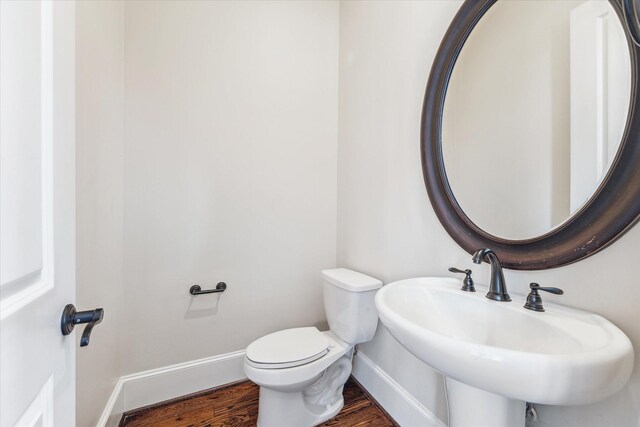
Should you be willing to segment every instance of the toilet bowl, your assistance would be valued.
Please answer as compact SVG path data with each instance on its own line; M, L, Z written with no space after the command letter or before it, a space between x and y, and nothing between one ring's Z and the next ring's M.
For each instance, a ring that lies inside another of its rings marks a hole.
M375 292L383 285L379 280L351 270L342 269L322 270L324 302L330 330L321 332L315 327L292 328L272 333L256 340L247 347L243 369L249 379L260 386L258 427L301 427L317 425L335 416L344 407L343 388L351 372L354 345L371 340L377 327L377 313L374 303Z

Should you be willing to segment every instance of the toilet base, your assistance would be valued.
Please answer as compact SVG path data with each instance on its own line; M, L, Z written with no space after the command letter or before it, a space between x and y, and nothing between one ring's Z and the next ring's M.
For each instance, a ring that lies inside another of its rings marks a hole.
M329 366L317 380L303 390L297 391L284 391L264 386L260 386L259 403L259 409L257 427L309 427L319 424L332 418L339 413L344 405L343 388L351 372L352 367L350 358L345 355Z

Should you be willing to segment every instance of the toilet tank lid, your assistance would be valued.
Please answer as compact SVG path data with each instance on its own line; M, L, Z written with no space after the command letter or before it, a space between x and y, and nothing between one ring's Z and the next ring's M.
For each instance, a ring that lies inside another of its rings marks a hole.
M361 273L345 268L332 269L322 270L321 274L325 280L334 285L343 289L354 292L360 292L378 289L382 287L382 282L379 280Z

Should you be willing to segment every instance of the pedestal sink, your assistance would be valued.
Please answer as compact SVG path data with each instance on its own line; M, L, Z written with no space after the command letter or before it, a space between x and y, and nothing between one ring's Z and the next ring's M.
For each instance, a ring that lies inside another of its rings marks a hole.
M446 376L447 391L450 408L449 427L510 427L525 426L525 402L555 405L576 405L593 403L613 394L622 388L629 380L634 360L633 348L627 336L614 325L599 315L545 302L545 312L534 312L524 308L524 298L513 297L512 302L497 302L485 298L486 289L479 288L475 293L460 291L461 281L450 278L416 278L391 283L383 287L376 296L376 305L382 322L396 339L414 355Z

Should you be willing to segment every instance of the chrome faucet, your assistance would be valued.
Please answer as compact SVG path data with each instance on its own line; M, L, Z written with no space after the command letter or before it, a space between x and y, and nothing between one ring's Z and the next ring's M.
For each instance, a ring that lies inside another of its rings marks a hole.
M500 261L495 253L490 249L486 248L482 248L475 252L472 259L475 264L480 264L484 261L489 263L491 266L491 273L489 291L486 295L487 298L497 301L512 301L507 291L506 284Z

